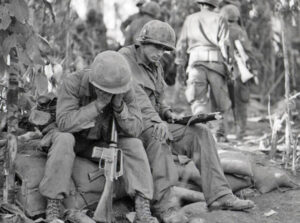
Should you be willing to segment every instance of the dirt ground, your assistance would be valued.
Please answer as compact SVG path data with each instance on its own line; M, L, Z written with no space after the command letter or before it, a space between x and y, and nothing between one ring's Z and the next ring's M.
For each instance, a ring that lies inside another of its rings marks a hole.
M277 190L264 194L260 194L259 191L246 189L244 192L244 198L248 198L254 201L256 205L254 209L248 212L217 211L207 212L205 205L201 204L199 206L195 205L196 208L203 210L198 215L208 223L296 223L300 222L300 190L289 190L285 192ZM258 159L264 159L267 155L261 151L260 145L260 140L262 136L271 133L268 120L264 119L258 122L253 117L261 116L262 117L266 116L266 106L250 105L257 102L253 101L249 105L248 116L249 118L247 127L246 136L242 141L234 140L234 128L231 128L229 138L231 138L229 143L218 145L224 149L227 147L249 152ZM188 105L185 99L183 91L176 95L174 92L175 87L171 87L166 90L167 96L166 101L171 104L175 111L182 113L189 114L190 112ZM300 182L300 171L298 171L297 177L292 177L295 182ZM230 127L233 127L232 122Z

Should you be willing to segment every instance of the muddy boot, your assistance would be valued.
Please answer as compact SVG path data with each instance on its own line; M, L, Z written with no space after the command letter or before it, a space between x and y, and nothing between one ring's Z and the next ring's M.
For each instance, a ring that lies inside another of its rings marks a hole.
M210 211L215 210L227 210L240 211L250 209L254 207L255 207L255 205L253 201L249 200L243 200L238 198L234 195L233 194L229 194L222 197L215 201L208 207Z
M136 217L134 223L158 223L158 220L154 217L151 215L150 206L150 201L146 199L140 195L136 195L135 200L135 205Z
M61 216L61 208L62 200L58 199L47 199L46 217L46 222L57 222L57 220L59 220Z
M160 213L159 216L160 220L164 223L186 223L188 222L188 218L179 211L179 208L172 207Z

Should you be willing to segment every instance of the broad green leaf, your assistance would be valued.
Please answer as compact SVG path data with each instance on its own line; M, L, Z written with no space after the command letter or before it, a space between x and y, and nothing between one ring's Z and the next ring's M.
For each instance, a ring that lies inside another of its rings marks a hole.
M0 43L3 43L3 42L6 38L8 35L8 33L6 31L0 30ZM0 56L4 55L3 54L3 49L2 44L0 44Z
M40 53L39 47L38 45L38 41L37 39L33 34L28 40L26 43L26 51L29 57L33 62L35 64L44 65L44 62Z
M39 72L36 73L35 78L35 83L37 94L38 95L42 95L47 93L48 91L48 80L45 74L44 73L39 71Z
M19 63L23 64L28 65L32 64L32 62L24 49L20 47L17 47L17 51L18 55Z
M3 50L3 56L6 57L9 53L11 49L11 48L16 47L17 43L17 36L16 34L12 34L12 35L6 37L4 41L3 42L2 46Z
M6 64L2 56L0 56L0 81L3 77L6 69Z
M14 33L22 35L23 39L28 39L30 35L34 34L33 33L32 27L31 27L27 24L23 24L20 22L19 21L15 21L9 28L9 32L10 31Z
M10 15L14 16L17 20L24 24L28 19L29 17L29 11L27 3L23 0L11 0L9 4L8 5L10 11Z
M6 30L9 26L11 22L11 20L8 9L4 6L2 5L0 8L0 30Z

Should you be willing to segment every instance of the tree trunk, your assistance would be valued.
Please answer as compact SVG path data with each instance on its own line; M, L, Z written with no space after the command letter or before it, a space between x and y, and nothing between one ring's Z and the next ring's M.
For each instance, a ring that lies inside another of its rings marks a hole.
M3 195L3 199L4 203L14 204L15 192L15 160L17 152L17 136L16 134L18 126L18 75L14 73L9 73L9 78L7 96L7 124L8 128L7 145L4 151L4 172L5 178ZM8 66L9 64L9 59L8 60Z
M284 16L284 14L283 13L280 17L281 21L282 37L282 42L283 54L285 73L285 91L286 111L286 115L287 113L286 121L285 140L286 148L286 152L284 160L285 162L285 167L287 168L289 160L291 143L290 142L291 131L290 116L289 96L290 92L290 69L288 57L287 39L286 30L287 32L286 27Z

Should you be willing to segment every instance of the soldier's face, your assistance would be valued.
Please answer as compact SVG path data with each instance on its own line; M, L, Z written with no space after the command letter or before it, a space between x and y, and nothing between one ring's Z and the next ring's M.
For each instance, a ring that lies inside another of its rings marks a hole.
M143 55L146 60L148 60L145 62L153 63L158 62L162 56L165 50L163 46L152 44L144 44L146 45L142 45L143 50L142 51L144 55Z

